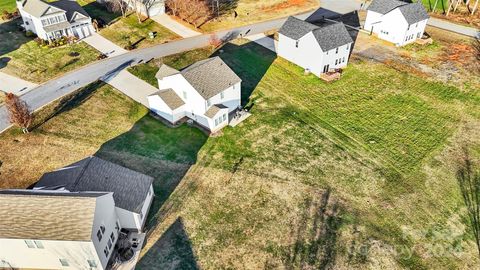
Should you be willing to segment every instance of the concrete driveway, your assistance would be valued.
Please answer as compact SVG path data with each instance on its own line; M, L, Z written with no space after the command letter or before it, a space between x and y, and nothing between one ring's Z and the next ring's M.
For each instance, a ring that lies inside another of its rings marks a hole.
M194 36L201 35L201 33L195 31L185 26L179 22L178 22L166 14L162 14L151 17L151 19L165 27L171 31L184 38L192 37Z
M92 35L82 40L99 51L103 53L109 57L117 56L123 54L127 52L128 51L124 49L97 33L93 33Z

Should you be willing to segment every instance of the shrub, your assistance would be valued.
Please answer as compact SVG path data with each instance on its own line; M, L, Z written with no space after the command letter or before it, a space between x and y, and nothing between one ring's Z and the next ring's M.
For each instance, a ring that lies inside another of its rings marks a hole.
M36 34L29 30L28 29L25 33L25 36L28 37L36 37Z

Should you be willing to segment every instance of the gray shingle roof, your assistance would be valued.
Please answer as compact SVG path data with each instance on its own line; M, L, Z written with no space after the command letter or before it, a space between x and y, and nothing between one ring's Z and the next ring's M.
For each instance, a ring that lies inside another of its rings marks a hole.
M45 2L41 0L27 0L23 1L23 9L28 13L36 17L41 17L49 8L53 8L51 12L55 13L56 12L64 12L64 10L56 8Z
M139 173L121 166L101 159L96 157L89 157L80 161L68 166L49 173L44 174L34 188L37 189L65 189L72 192L90 191L105 192L112 192L116 207L137 213L140 213L150 187L153 181L152 177Z
M220 110L228 108L221 104L216 104L212 106L203 114L209 118L213 118Z
M321 27L312 31L318 43L324 52L353 42L353 41L344 24L340 22L338 23L329 23L325 24Z
M368 6L367 10L373 11L381 14L385 14L400 6L408 4L408 3L402 1L396 0L373 0L371 4Z
M407 21L409 25L428 19L430 17L427 12L424 6L420 3L412 3L399 7L399 8L401 12Z
M96 203L96 198L108 194L106 193L76 193L52 191L16 190L0 190L0 238L21 239L44 240L87 241L91 240L93 222L95 213Z
M222 92L226 89L237 83L241 82L241 80L235 73L219 56L197 62L182 70L181 73L185 78L198 92L204 99L208 99Z
M88 18L89 18L89 14L74 0L58 0L60 1L51 2L50 5L66 11L66 16L68 21L72 22L73 17L75 13L78 13Z
M185 103L176 93L173 89L164 89L166 90L161 90L151 95L156 95L160 97L167 105L170 109L174 110L185 104Z
M161 80L166 77L176 74L180 73L179 71L165 64L162 64L159 69L157 73L156 74L156 78Z
M340 22L338 23L334 23L326 22L319 26L310 23L290 16L278 32L290 38L297 40L309 33L312 32L318 43L323 51L327 51L353 42L353 41L344 24Z
M302 20L292 16L290 16L282 26L279 31L282 35L286 36L295 40L297 40L314 30L319 28L319 27L315 25Z

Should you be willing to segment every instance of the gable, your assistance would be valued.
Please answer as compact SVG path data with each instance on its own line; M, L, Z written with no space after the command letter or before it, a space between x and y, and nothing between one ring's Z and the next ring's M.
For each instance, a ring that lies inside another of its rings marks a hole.
M49 6L44 12L41 16L45 16L59 13L65 13L65 11L51 6Z
M73 14L71 19L69 20L72 22L76 21L77 20L85 19L89 18L84 15L77 12L73 12L75 13Z

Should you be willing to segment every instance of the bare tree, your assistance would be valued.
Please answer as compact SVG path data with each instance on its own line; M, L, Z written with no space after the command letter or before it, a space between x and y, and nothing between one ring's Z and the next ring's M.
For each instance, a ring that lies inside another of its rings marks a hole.
M470 221L471 228L475 238L479 255L480 257L480 171L476 168L469 155L466 149L460 161L456 176L458 181L463 198L467 208Z
M212 10L209 5L209 1L205 0L167 0L166 3L167 7L171 10L174 15L191 24L197 28L211 18L212 14Z
M33 114L25 101L21 100L18 96L12 93L8 93L6 96L5 101L9 116L10 123L18 125L24 133L28 133L28 129L32 123L34 119Z
M128 7L128 6L125 0L107 0L105 3L107 10L111 12L117 13L121 13L122 15L123 18L124 16L125 18Z

